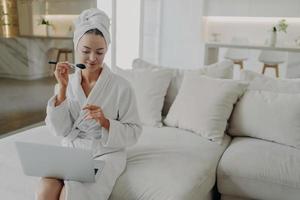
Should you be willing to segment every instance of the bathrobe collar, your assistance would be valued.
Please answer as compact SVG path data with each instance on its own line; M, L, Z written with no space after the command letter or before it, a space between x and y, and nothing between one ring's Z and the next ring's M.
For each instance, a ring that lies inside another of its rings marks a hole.
M72 86L74 95L77 97L77 98L81 107L85 106L87 104L94 104L98 101L96 101L97 97L103 90L109 81L111 74L110 70L106 64L104 62L103 67L103 68L100 75L99 75L98 79L95 84L87 98L86 96L81 85L82 78L81 74L81 70L79 70L75 72L75 76L72 83L73 87Z

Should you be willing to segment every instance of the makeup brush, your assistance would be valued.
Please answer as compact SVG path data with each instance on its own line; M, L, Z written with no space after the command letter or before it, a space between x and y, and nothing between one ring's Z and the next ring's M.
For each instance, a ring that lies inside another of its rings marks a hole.
M71 68L75 69L75 67L77 67L81 69L85 69L87 67L83 64L78 64L68 63L71 67ZM56 66L57 62L55 61L50 61L47 63L51 64L55 64Z

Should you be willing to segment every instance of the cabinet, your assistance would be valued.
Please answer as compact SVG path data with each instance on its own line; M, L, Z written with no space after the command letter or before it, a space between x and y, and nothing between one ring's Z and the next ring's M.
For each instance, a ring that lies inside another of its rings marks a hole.
M73 29L73 22L78 15L84 10L93 7L97 6L97 0L86 0L84 1L78 0L23 0L17 0L18 7L19 25L20 35L33 36L44 36L63 37L67 37L72 35ZM50 26L48 25L42 25L41 22L43 19L49 22Z
M45 12L50 15L77 15L83 11L84 10L93 7L97 7L97 3L96 0L51 0L47 0L45 4Z

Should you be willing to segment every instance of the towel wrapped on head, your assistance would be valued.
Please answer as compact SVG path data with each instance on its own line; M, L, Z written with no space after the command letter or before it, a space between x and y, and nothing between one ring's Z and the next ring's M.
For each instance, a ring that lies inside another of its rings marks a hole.
M110 24L110 20L106 13L96 8L92 8L82 12L79 16L75 21L74 23L75 27L73 40L75 49L77 49L77 46L80 39L86 32L92 29L97 29L102 32L103 35L107 45L108 47L110 43L110 35L109 30Z

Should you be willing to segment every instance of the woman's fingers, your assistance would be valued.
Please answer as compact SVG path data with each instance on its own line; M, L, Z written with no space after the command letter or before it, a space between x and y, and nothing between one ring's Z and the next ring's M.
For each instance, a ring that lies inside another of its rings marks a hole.
M99 119L100 121L101 113L99 112L95 113L89 113L86 117L85 119L94 119L98 120Z
M97 110L97 109L101 110L101 108L95 105L89 104L88 104L82 109L85 110Z
M56 78L59 83L66 87L68 83L69 66L69 64L65 62L59 62L56 66L55 72L54 73Z
M56 69L58 73L63 74L68 74L68 73L70 69L69 64L65 62L60 62L62 63L58 63L56 66Z
M93 119L97 122L102 126L106 128L107 129L109 129L109 120L105 117L103 112L101 108L99 106L87 104L83 109L84 110L86 110L86 115L85 113L84 119L89 120L89 119Z
M85 118L85 120L88 120L93 119L97 122L101 124L101 120L103 119L103 116L101 112L95 112L91 113L88 113Z
M101 111L99 110L90 110L86 113L91 114L101 113Z
M95 119L96 121L100 121L103 117L104 119L104 115L101 108L99 106L87 104L87 105L82 109L87 111L85 115L84 114L84 119Z
M102 111L98 110L89 111L91 110L87 111L87 112L84 117L85 118L87 118L89 116L93 116L102 117L103 115Z

